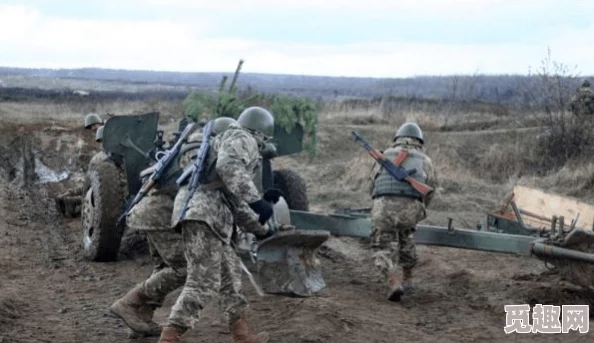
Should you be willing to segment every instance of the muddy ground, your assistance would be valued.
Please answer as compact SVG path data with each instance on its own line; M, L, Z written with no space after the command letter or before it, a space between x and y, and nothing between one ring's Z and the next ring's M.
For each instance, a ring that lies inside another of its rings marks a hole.
M521 335L504 333L506 304L589 304L591 295L551 273L539 260L491 253L435 247L419 246L420 263L416 273L416 289L399 303L385 301L386 288L371 267L364 240L334 237L320 252L327 288L312 298L259 297L244 277L244 289L251 304L249 319L253 329L270 331L273 342L285 343L406 342L499 342L510 341L579 342L591 340L592 334ZM73 179L95 147L88 131L48 125L20 126L4 123L0 127L0 343L61 342L156 342L157 338L129 340L123 323L106 313L108 306L137 283L149 276L152 268L148 256L142 254L111 263L94 263L83 260L81 253L80 219L64 219L55 211L52 197L69 185L69 180L41 183L38 177L41 162L59 179L61 171L67 171ZM364 207L370 204L364 193L366 171L369 161L355 144L347 143L350 128L344 125L320 124L320 157L308 166L305 157L285 158L275 162L278 167L296 168L307 179L312 211L325 211L344 206ZM453 167L437 157L435 162L442 167L442 194L434 203L426 223L443 225L450 215L459 226L474 226L507 190L508 185L495 185L480 181L473 173L464 171L464 163ZM183 342L231 342L228 329L215 303L207 308L199 325L184 337ZM473 133L427 133L431 151L447 157L467 142L488 142L487 137L498 132ZM392 128L367 126L358 128L378 145L388 139ZM157 313L157 321L164 322L177 291ZM524 134L504 130L505 138ZM366 165L355 170L351 167L358 160Z

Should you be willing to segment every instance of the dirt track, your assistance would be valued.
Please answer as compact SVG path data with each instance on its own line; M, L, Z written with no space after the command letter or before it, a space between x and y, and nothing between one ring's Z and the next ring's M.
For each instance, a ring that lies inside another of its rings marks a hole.
M301 342L446 342L503 341L586 342L593 334L523 335L504 335L505 315L503 306L507 304L588 304L589 296L578 288L550 274L540 261L511 256L434 247L419 247L420 263L417 273L417 289L400 303L391 303L384 300L385 288L370 267L364 243L356 239L333 239L321 253L328 288L313 298L302 299L270 296L259 298L245 277L244 289L251 303L250 320L254 329L266 329L272 334L272 342L296 343ZM0 343L57 342L130 342L125 327L105 311L112 302L150 274L152 268L146 255L113 263L91 263L81 259L79 219L70 220L59 217L54 210L52 196L64 186L56 184L36 184L31 182L25 187L5 176L0 191ZM215 306L208 307L200 325L185 336L183 342L231 342L228 330ZM32 144L48 153L56 150L55 138L59 136L74 141L84 132L64 132L57 129ZM335 159L344 158L341 153L326 161L326 166L315 165L302 170L310 186L315 181L310 173L323 167L330 168ZM321 190L313 191L313 210L327 208ZM157 312L157 320L163 322L177 293L173 293L164 307ZM438 222L451 209L444 205L428 220ZM43 162L51 167L59 162L59 153ZM328 142L322 132L321 150ZM136 342L156 342L156 337ZM291 160L285 160L284 165L299 164ZM332 173L321 172L322 176L330 177ZM5 128L5 133L14 128Z

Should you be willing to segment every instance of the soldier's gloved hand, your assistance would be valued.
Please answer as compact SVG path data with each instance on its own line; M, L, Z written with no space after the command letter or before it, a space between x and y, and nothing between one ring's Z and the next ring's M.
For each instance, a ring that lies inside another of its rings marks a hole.
M266 190L263 196L263 199L270 203L275 204L279 201L280 197L283 196L283 192L280 190L275 188L271 188Z
M268 229L266 233L262 234L255 234L257 240L263 240L270 237L274 235L276 233L269 227L271 226L266 225L266 226Z
M275 145L270 143L264 143L263 147L260 149L260 153L263 158L266 159L271 159L277 156L277 150Z
M271 204L267 201L262 199L258 200L258 201L248 204L251 209L259 215L259 221L261 225L263 225L272 217L273 213L273 208Z

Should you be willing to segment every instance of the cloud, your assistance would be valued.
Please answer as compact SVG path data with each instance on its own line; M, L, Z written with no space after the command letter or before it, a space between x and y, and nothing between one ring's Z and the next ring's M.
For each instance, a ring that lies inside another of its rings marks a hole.
M570 65L579 65L581 73L594 74L594 66L590 67L590 62L594 57L594 26L586 18L588 12L557 8L555 3L544 1L534 9L526 3L496 0L444 2L435 0L397 1L378 0L274 1L270 0L250 1L131 0L125 4L144 12L141 17L127 18L120 13L111 17L108 11L92 19L77 17L74 12L61 16L46 13L41 6L0 5L0 65L60 68L94 67L180 71L233 71L239 58L245 59L243 70L249 72L343 76L399 77L419 75L468 74L476 72L487 73L528 73L528 66L538 66L550 44L554 58ZM293 11L312 11L323 21L325 10L335 14L327 19L327 26L338 26L337 30L321 30L303 17L287 19ZM552 36L521 31L511 23L525 23L526 27L540 23L555 28L545 32ZM343 29L350 25L348 11L368 13L369 17L358 15L367 21L368 26L352 25L350 32ZM114 0L100 2L109 8L116 5ZM538 14L521 21L516 19L526 16L526 12ZM266 21L267 16L273 16L276 12L280 16L274 21ZM572 21L563 19L566 13L573 13ZM558 10L558 16L551 15L550 10ZM385 18L397 18L392 22Z
M0 43L4 51L0 58L0 63L13 64L8 60L1 60L8 54L19 55L31 64L66 66L71 65L81 66L90 64L100 66L106 61L115 68L120 63L132 68L135 63L142 65L144 60L158 59L173 53L183 53L180 49L198 39L202 28L200 23L195 22L189 25L168 20L133 21L121 20L83 20L45 16L35 9L22 6L0 6Z

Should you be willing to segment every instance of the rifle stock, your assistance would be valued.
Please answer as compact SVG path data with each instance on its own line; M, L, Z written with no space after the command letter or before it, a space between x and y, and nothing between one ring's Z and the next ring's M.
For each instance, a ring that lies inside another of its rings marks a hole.
M420 193L426 196L432 192L434 190L428 186L424 184L409 176L405 180L410 183L412 187Z

